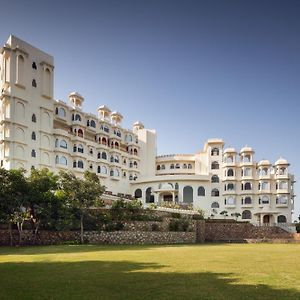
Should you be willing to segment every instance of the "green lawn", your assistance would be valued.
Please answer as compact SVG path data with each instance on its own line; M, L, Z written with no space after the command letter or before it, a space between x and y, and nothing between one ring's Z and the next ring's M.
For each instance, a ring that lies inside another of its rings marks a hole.
M156 246L66 246L33 247L21 248L0 248L0 299L142 299L300 299L300 244L208 244L204 245Z

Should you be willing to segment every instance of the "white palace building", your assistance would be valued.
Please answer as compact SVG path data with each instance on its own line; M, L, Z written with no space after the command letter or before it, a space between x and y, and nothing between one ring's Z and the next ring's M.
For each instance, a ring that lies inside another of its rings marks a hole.
M141 122L134 123L131 130L121 127L123 117L119 112L110 110L107 106L100 106L95 114L83 112L84 97L75 92L71 93L67 102L53 99L54 58L12 35L0 50L0 86L1 90L0 113L0 158L1 166L7 169L18 168L48 168L56 173L60 170L70 170L80 177L86 169L98 174L106 188L105 198L113 200L121 196L127 198L140 198L145 205L152 203L160 204L164 201L171 201L181 204L192 205L194 209L203 209L208 217L223 218L220 212L227 211L229 216L234 213L240 213L242 219L255 223L291 223L294 204L293 175L289 174L289 162L281 158L273 164L267 160L255 162L253 148L245 147L238 152L233 148L224 148L224 142L220 139L211 139L206 142L202 151L195 154L184 154L156 156L156 132L145 128Z

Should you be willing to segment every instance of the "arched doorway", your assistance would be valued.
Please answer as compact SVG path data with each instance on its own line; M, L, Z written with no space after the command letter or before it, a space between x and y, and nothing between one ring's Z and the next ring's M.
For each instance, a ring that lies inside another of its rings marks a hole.
M163 201L166 202L172 202L173 200L173 195L171 194L164 194L163 197Z
M263 224L269 224L270 222L270 215L264 215L263 218Z

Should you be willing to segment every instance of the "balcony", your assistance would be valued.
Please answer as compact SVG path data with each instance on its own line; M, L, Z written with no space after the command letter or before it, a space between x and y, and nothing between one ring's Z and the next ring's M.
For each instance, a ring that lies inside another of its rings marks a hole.
M232 204L225 204L224 207L229 209L233 209L236 208L236 204L234 203Z
M276 193L279 194L289 194L290 192L288 188L283 188L285 189L276 189Z
M270 188L266 188L268 189L262 189L258 190L258 194L271 194L272 192Z
M249 203L245 204L246 203L242 204L241 203L241 208L252 208L253 207L253 203L252 201L249 205Z
M252 190L241 190L240 193L242 195L253 194L254 193L254 189L250 189Z
M71 134L66 130L61 129L57 128L55 129L53 129L53 134L56 135L60 135L66 137L71 137Z
M272 179L271 176L271 174L259 174L258 178L259 176L259 179L268 179L266 180L271 179Z
M223 181L236 181L237 179L237 177L235 176L224 176Z
M289 179L290 177L288 173L284 173L286 174L275 174L275 178L278 179Z

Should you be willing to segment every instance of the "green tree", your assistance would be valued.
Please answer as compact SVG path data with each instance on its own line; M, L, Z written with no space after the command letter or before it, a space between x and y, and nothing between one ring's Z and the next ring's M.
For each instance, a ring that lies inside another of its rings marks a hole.
M34 230L34 243L35 243L38 231L42 223L50 223L52 214L53 206L55 206L56 199L55 194L58 184L58 176L49 171L49 170L45 168L40 170L32 169L30 175L27 179L28 185L28 202L29 206L28 210L30 215L30 221Z
M1 198L0 204L1 218L3 222L7 223L10 233L10 239L11 245L13 244L12 229L12 224L16 224L18 230L19 236L19 244L23 243L22 242L22 235L24 222L29 219L28 208L28 185L24 175L25 171L21 169L19 170L8 170L0 169L0 184Z
M99 178L96 174L85 170L84 174L83 179L77 178L73 173L69 172L60 172L59 181L60 185L61 193L65 195L68 202L69 207L77 209L79 211L80 219L81 243L85 242L84 241L84 218L88 213L90 209L95 208L101 207L103 204L101 197L105 189L100 183Z

